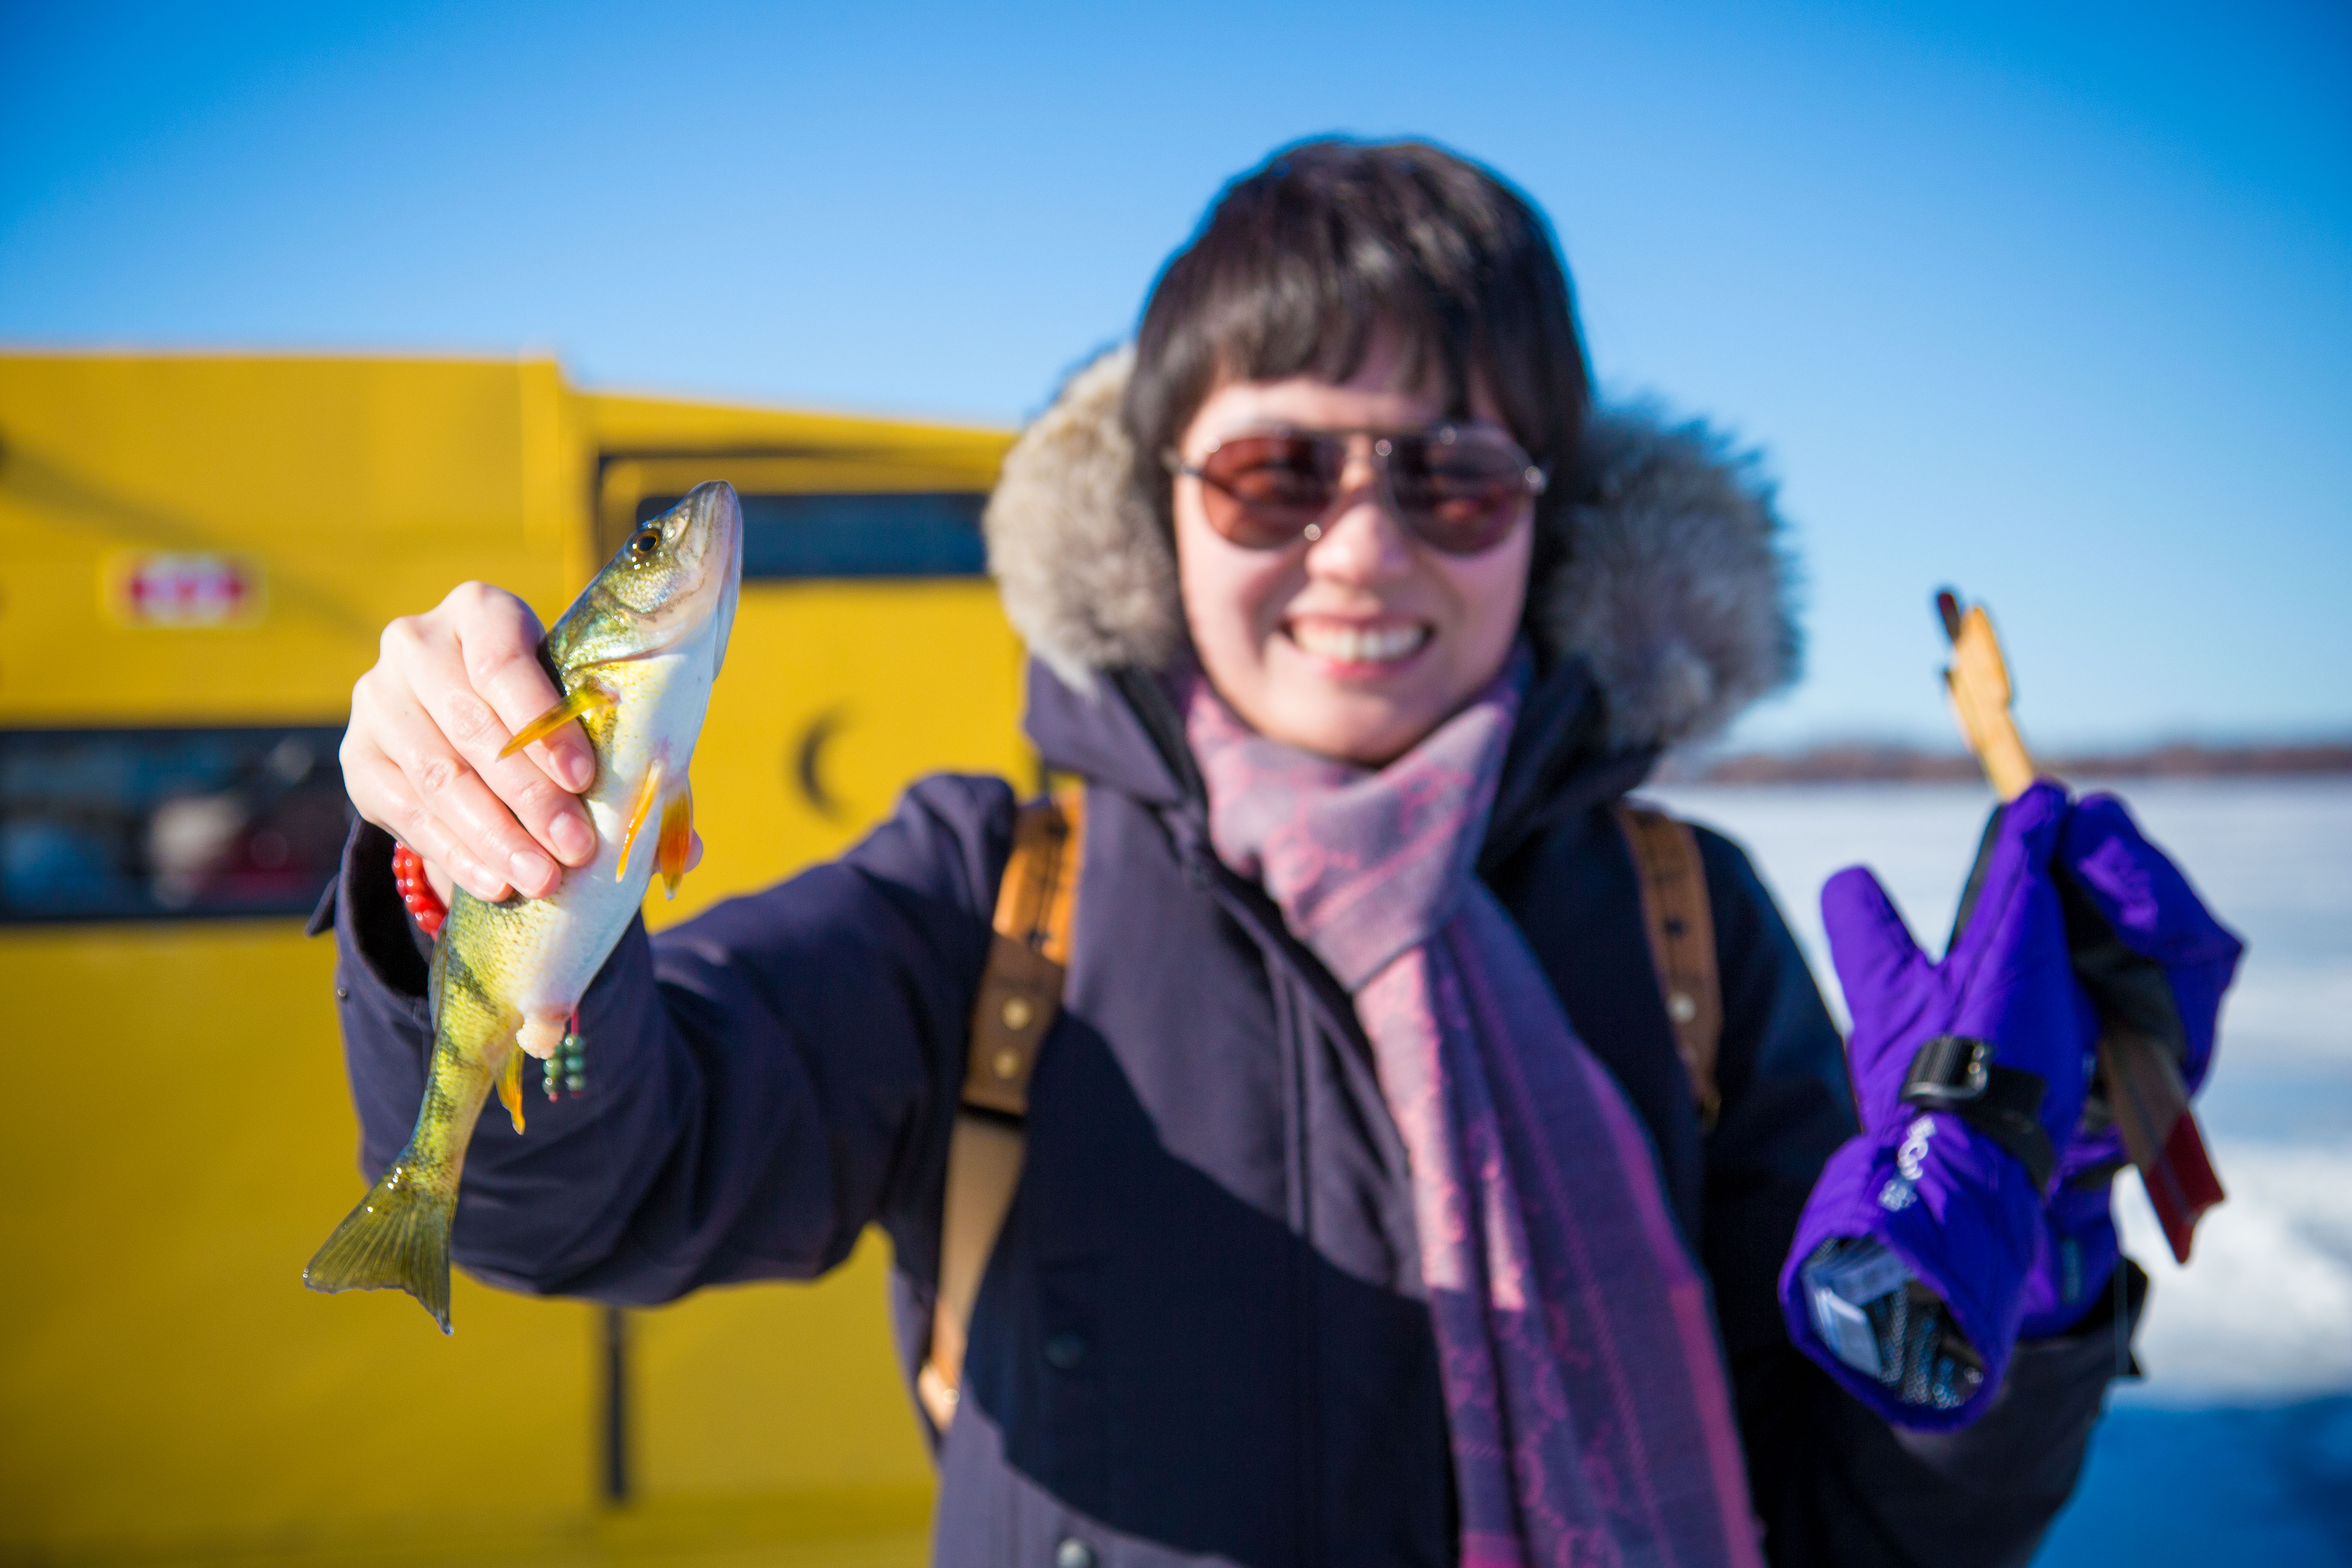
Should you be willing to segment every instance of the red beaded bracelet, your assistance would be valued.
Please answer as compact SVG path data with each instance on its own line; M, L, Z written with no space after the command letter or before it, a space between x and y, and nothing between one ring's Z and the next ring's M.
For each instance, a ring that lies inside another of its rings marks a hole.
M432 887L420 857L404 844L396 843L392 861L396 887L408 911L428 937L436 937L449 911Z

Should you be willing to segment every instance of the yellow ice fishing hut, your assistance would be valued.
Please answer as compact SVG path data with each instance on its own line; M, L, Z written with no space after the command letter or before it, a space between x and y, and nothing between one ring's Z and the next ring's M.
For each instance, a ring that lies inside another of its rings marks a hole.
M353 680L374 658L381 626L474 577L513 588L551 622L632 525L708 478L731 480L745 502L745 584L729 658L694 763L707 858L656 924L837 850L884 813L909 777L942 766L1034 776L1017 726L1020 650L983 574L978 515L1010 437L1003 433L579 393L551 363L267 357L0 354L0 995L6 998L11 1114L0 1143L0 1563L919 1563L932 1481L888 1349L879 1238L823 1284L712 1290L672 1308L622 1313L457 1283L451 1339L400 1293L314 1295L299 1284L303 1263L362 1190L335 1026L331 941L300 934L347 827L335 752Z

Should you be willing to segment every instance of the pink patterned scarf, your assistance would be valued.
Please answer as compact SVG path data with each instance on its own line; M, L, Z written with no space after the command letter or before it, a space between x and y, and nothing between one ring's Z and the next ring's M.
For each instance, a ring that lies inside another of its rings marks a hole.
M1465 1568L1549 1564L1761 1564L1706 1291L1667 1215L1649 1144L1614 1082L1576 1037L1520 931L1472 872L1529 670L1524 651L1469 706L1378 772L1307 753L1256 735L1196 673L1180 691L1190 742L1209 789L1211 837L1221 860L1265 889L1293 931L1349 990L1410 1159L1422 1267L1437 1337L1458 1489Z

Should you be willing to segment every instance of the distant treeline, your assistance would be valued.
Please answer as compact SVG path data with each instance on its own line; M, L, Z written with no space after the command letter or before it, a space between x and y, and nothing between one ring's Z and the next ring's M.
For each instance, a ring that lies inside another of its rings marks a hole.
M1743 784L1846 782L1930 782L1970 780L1980 775L1974 759L1960 752L1930 752L1898 744L1852 742L1822 745L1793 752L1749 752L1711 757L1670 757L1659 771L1660 781ZM2352 773L2352 741L2319 743L2221 746L2182 742L2128 752L2051 755L2038 759L2045 771L2068 778L2218 777Z

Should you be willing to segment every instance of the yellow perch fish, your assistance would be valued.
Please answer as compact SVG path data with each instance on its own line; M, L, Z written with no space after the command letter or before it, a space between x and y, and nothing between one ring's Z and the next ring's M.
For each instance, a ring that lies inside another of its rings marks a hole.
M304 1283L320 1291L391 1288L407 1290L449 1331L449 1237L464 1160L474 1127L494 1087L520 1133L522 1055L550 1056L568 1032L581 998L642 903L656 868L673 894L688 853L692 821L687 768L735 616L741 565L740 506L730 485L706 482L663 515L639 526L541 642L541 658L564 694L562 700L512 738L508 754L579 719L596 752L597 774L583 799L600 841L594 859L566 873L551 897L486 902L458 889L436 948L429 980L435 1043L425 1099L410 1142L304 1269Z

